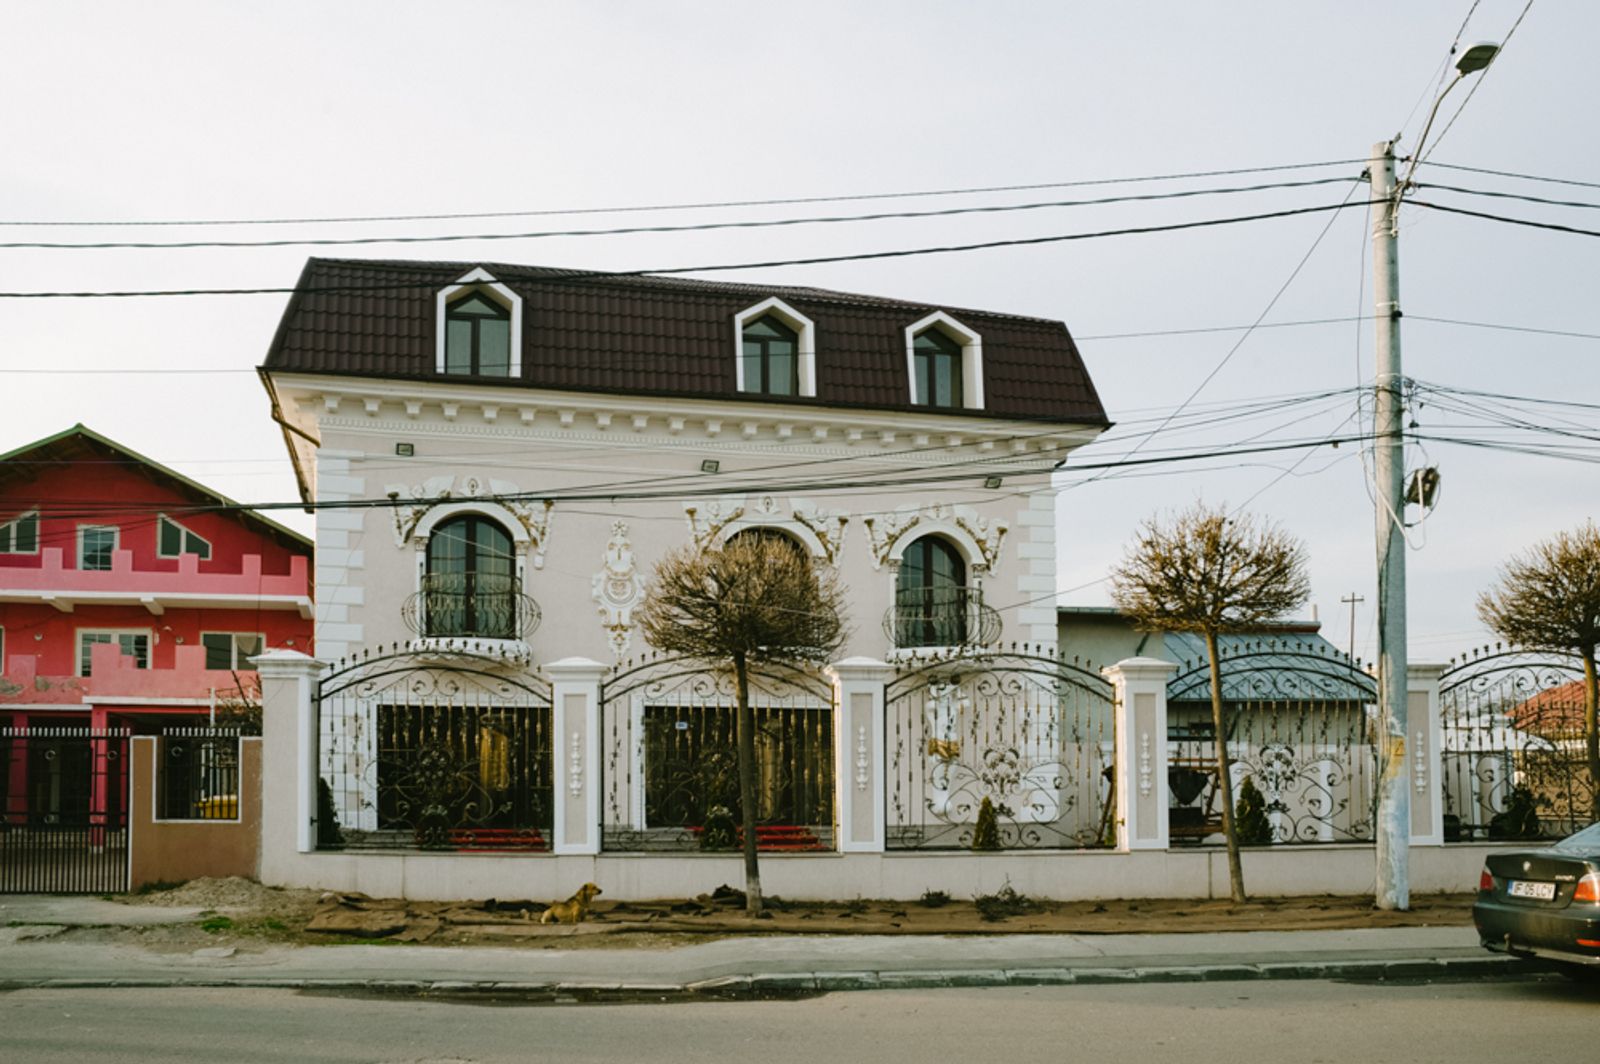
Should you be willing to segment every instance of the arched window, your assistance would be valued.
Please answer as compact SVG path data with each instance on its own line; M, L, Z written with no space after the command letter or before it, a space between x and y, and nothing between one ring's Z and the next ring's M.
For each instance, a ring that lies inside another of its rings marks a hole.
M509 376L511 364L511 316L509 310L479 291L473 291L448 305L445 317L445 360L444 369L446 373L485 376Z
M738 531L728 537L724 545L745 541L757 541L784 549L809 567L811 563L811 556L805 545L785 530L770 526L751 526Z
M975 594L966 585L966 563L956 547L939 536L925 536L911 543L902 555L898 572L895 609L896 646L959 646L967 643L969 595Z
M771 314L767 314L744 326L742 335L743 391L784 396L793 396L799 394L799 338L797 333Z
M937 327L926 329L915 337L913 345L913 404L945 408L961 408L963 404L963 360L962 345Z
M423 634L428 637L465 637L517 639L520 598L512 537L496 522L482 515L468 514L446 520L435 527L428 541L423 589Z

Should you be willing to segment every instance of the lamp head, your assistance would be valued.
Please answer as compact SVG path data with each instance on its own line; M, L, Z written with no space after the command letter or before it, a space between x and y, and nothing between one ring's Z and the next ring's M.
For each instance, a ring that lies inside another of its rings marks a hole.
M1460 55L1455 64L1458 73L1463 76L1480 71L1488 67L1498 53L1500 46L1493 42L1479 42L1468 47Z

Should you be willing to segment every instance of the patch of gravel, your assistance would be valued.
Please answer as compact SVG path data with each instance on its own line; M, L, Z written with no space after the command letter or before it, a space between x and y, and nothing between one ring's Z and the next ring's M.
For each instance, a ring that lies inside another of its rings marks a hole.
M320 892L309 890L291 890L268 887L248 879L236 876L223 878L201 878L190 881L172 889L127 896L121 900L132 905L149 905L165 907L189 907L233 913L246 913L258 918L305 916L316 907Z

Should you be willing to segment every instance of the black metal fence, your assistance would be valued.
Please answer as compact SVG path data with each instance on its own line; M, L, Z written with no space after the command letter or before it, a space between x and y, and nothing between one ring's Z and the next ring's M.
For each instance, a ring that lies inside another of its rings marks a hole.
M0 893L109 893L127 890L129 876L127 810L129 784L128 731L119 729L101 730L64 727L0 728Z
M1442 791L1445 841L1561 837L1591 822L1595 787L1587 766L1585 743L1585 694L1581 660L1574 656L1497 647L1483 648L1452 663L1440 679Z
M1059 660L1048 647L1015 651L982 650L908 663L886 689L887 845L893 849L985 849L1102 847L1114 844L1112 785L1115 733L1112 686L1086 663Z
M399 652L342 663L321 682L317 702L321 776L317 832L319 848L414 848L468 852L543 852L550 848L554 817L551 713L548 688L518 660L475 653L417 655Z
M157 820L237 820L240 808L240 728L168 727L157 741L156 816Z

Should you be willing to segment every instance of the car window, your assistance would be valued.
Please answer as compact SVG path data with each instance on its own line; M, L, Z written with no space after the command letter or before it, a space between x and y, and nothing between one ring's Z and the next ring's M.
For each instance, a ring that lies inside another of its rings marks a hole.
M1600 823L1596 823L1570 836L1555 845L1559 849L1582 850L1600 850Z

